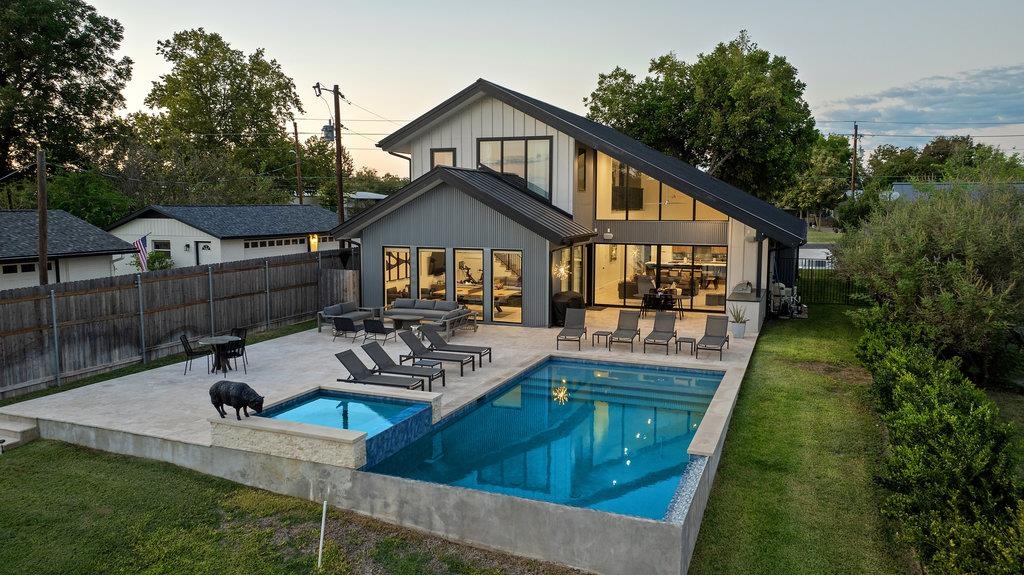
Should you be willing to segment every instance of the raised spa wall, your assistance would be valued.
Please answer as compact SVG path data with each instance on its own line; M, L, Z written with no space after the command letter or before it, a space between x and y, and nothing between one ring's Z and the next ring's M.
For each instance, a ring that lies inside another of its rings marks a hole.
M357 469L378 463L428 432L434 422L442 394L398 389L374 389L372 393L366 393L361 389L354 390L352 386L321 386L301 392L265 406L266 411L320 391L340 392L352 397L362 395L373 399L387 398L429 403L430 409L422 411L368 439L366 432L328 427L262 417L251 417L241 420L229 418L210 418L212 446L303 460L344 468Z

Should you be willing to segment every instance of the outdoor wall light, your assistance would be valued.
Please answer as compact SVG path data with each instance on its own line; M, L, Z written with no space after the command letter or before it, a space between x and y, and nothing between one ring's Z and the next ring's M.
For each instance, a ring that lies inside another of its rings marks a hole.
M612 233L610 228L607 228L605 233L603 234L603 238L606 240L612 240L614 236L614 234Z
M191 247L192 246L188 243L187 243L185 244L184 245L184 251L189 252Z

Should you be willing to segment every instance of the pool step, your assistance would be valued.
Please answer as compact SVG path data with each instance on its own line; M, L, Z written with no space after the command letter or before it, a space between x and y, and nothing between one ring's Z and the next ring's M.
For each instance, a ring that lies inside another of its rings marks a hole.
M4 440L2 447L5 452L39 438L39 430L36 419L0 413L0 439Z

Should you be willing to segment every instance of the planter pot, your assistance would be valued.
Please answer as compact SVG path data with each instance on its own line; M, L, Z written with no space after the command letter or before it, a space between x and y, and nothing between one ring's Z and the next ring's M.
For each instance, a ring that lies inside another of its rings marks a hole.
M738 339L744 338L746 326L746 322L738 323L730 322L731 330L733 338Z

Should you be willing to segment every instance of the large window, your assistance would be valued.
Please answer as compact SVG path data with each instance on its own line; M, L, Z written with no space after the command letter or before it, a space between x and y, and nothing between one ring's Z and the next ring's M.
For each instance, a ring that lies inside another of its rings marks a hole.
M492 250L492 318L494 322L515 323L522 323L522 277L523 257L521 251L501 250Z
M456 150L453 148L440 148L438 149L431 149L430 154L430 167L433 168L437 166L445 166L456 167Z
M385 247L383 254L383 275L385 291L385 306L398 298L410 298L410 286L411 280L410 273L411 267L409 247Z
M727 247L721 246L640 245L596 244L594 254L594 302L600 305L639 306L645 293L653 289L678 297L676 305L682 308L721 312L725 310L727 254Z
M484 285L483 266L483 250L477 249L454 249L456 283L456 300L465 305L470 309L482 314L483 310Z
M171 244L170 240L153 240L152 244L152 248L149 252L162 252L166 254L169 259L171 256Z
M552 137L529 138L478 139L478 164L497 171L518 176L524 179L530 191L546 199L550 199L552 171L551 169Z
M551 260L552 294L567 291L573 291L582 294L584 290L583 246L577 245L570 248L562 248L551 252Z
M596 215L598 220L607 220L724 221L728 219L726 215L659 181L602 153L597 153L597 204Z
M446 266L445 251L441 249L420 248L418 252L418 281L419 299L431 299L442 300L446 299Z

